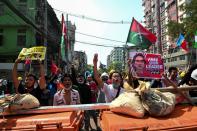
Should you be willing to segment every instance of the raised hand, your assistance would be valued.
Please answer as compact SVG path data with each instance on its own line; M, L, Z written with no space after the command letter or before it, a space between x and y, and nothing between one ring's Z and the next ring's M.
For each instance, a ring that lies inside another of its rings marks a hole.
M15 61L15 63L17 63L21 62L21 58L17 58Z
M95 65L97 65L98 59L98 54L96 54L98 53L94 54L93 63Z

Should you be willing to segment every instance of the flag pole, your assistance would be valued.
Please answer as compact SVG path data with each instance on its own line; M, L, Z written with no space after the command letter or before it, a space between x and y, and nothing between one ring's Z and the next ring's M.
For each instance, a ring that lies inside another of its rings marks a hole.
M125 60L126 59L129 59L129 48L127 44L128 39L131 28L131 27L133 23L134 17L132 17L132 22L131 22L128 34L127 39L125 43L124 49L123 53L124 51L124 56L125 58L124 59L124 69L126 66L125 65L127 65L126 62L128 60Z
M139 33L140 37L140 41L141 41L139 44L141 47L142 45L142 39L141 32L139 26L139 24L137 24L137 29Z

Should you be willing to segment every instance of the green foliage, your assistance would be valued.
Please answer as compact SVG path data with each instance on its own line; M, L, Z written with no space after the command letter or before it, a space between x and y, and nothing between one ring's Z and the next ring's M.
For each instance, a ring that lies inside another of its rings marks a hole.
M187 39L188 42L190 42L194 41L194 35L197 30L197 0L191 0L191 2L189 2L186 4L180 6L179 9L180 10L185 12L186 16L186 18L183 18L183 23L178 23L174 21L171 21L166 25L168 29L168 36L169 34L172 38L172 40L173 40L177 39L179 34L182 33L184 34L186 39Z
M194 35L197 30L197 1L195 0L190 0L192 1L184 6L183 5L183 9L187 15L187 17L183 19L183 23L185 24L186 28L186 34L185 34L189 41L190 40L191 42L191 38L193 42L194 38Z
M167 31L168 35L170 35L173 41L175 41L175 39L177 39L180 33L181 33L185 32L184 25L183 23L178 23L174 21L169 21L168 25L167 23L168 33Z
M115 70L121 72L122 72L122 63L120 62L114 62L110 64L107 70L109 73L111 70Z

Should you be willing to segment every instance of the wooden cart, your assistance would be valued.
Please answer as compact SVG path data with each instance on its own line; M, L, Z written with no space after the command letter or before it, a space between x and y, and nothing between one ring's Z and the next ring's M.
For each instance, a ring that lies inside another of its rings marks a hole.
M19 115L9 116L5 116L5 118L1 118L0 121L0 130L8 130L27 131L34 130L38 131L42 130L47 131L55 131L59 130L64 131L62 130L71 131L78 131L80 127L81 123L83 119L83 112L81 111L77 111L69 112L69 111L67 112L52 113L34 114Z
M102 112L101 117L101 126L103 131L136 131L141 130L146 131L144 130L157 131L165 131L163 130L170 131L197 131L197 108L196 106L192 106L178 105L180 106L176 106L176 107L172 114L168 115L169 116L154 118L149 116L145 116L145 117L141 119L128 116L124 115L116 114L110 111L106 111Z

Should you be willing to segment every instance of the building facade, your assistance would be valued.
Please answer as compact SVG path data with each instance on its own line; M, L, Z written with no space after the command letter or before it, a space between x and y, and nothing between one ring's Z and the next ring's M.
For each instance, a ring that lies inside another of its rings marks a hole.
M180 7L187 2L189 2L189 0L142 0L142 6L144 6L144 15L146 27L152 32L158 35L157 32L158 24L154 22L156 21L159 14L160 19L159 24L160 24L161 34L160 33L161 42L162 54L164 62L166 68L168 68L171 66L175 66L181 69L185 69L189 65L194 64L193 60L195 55L195 51L190 50L190 53L183 51L180 47L176 47L176 41L173 41L167 33L168 31L166 25L167 25L169 21L182 22L182 19L187 16L186 15L183 11L181 11ZM149 52L154 53L158 53L157 50L158 46L154 45ZM157 5L159 5L159 9L156 9Z
M0 71L0 75L11 80L10 76L11 72L14 62L22 48L27 48L35 46L39 46L42 45L47 46L47 66L50 67L50 60L52 57L57 60L58 54L59 46L61 35L61 26L51 6L44 0L14 0L10 1L8 0L5 2L0 2ZM23 71L25 66L21 63L19 70Z
M74 51L73 56L73 63L75 68L78 73L83 73L81 74L85 73L85 72L87 68L87 56L85 52L81 51Z
M125 64L124 59L125 61L124 54L124 48L122 47L114 47L114 48L110 53L110 54L107 59L107 67L109 67L109 65L115 62L117 63L121 63L122 67L119 68L123 69L124 67L124 62Z

